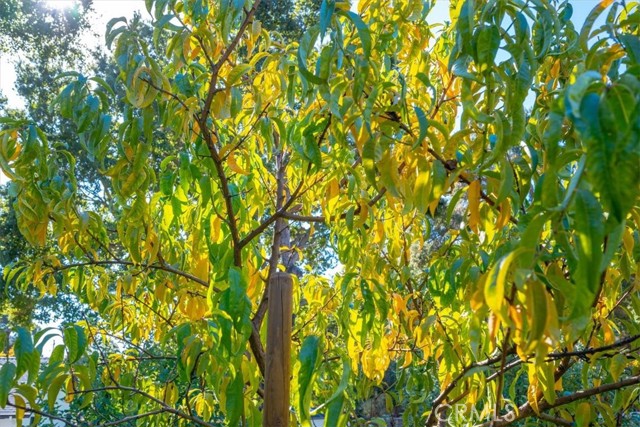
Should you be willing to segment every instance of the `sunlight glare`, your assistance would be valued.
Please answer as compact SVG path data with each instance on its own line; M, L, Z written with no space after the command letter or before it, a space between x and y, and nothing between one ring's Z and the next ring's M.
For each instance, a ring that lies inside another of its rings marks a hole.
M46 0L45 4L50 8L55 9L64 9L72 7L75 3L75 1L73 0Z

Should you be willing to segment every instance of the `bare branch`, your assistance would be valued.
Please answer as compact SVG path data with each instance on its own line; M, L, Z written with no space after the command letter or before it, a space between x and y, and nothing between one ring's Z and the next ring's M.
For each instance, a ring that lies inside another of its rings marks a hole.
M45 417L51 419L61 422L66 425L72 427L78 427L78 425L73 423L69 421L64 418L47 413L40 410L19 405L9 402L7 402L6 405L14 408L19 409Z
M110 427L121 424L127 422L151 416L160 414L166 412L164 409L160 408L155 410L139 414L124 417L115 421L114 421L99 425L98 427Z
M563 426L571 427L575 425L572 421L567 420L563 418L553 416L545 413L541 413L539 417L541 419L545 421L550 422L556 425Z
M114 386L107 386L91 389L74 391L72 394L82 394L106 391L120 391L133 393L144 397L160 406L163 412L169 413L190 421L203 427L214 427L213 424L204 421L197 417L188 414L169 406L162 400L153 396L145 391L132 387L117 385Z
M604 352L626 346L640 339L640 334L639 334L621 340L606 346L598 347L593 348L593 347L578 351L565 352L553 353L549 353L548 360L552 360L561 359L567 357L583 357L591 355L598 353Z
M240 247L244 247L260 234L273 223L280 218L282 218L287 210L291 206L298 196L303 185L304 181L301 181L298 186L294 191L286 202L278 209L276 205L276 211L271 216L266 219L239 242Z

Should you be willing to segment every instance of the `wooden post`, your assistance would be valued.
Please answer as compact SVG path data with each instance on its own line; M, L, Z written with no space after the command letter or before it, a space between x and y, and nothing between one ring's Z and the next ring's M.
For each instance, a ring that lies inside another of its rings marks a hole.
M290 385L290 364L292 317L292 279L290 274L278 272L273 274L269 282L268 297L268 309L265 378L265 394L263 418L263 427L289 427Z

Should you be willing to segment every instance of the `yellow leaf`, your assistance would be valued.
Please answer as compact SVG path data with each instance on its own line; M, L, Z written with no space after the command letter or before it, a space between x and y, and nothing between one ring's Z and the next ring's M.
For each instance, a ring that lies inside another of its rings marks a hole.
M610 325L609 321L606 320L602 323L602 327L604 336L604 344L607 345L612 344L615 340L615 335L613 330Z
M618 381L623 371L627 364L626 355L619 353L612 358L610 362L609 371L614 381Z
M191 48L190 37L188 36L184 37L183 41L182 50L183 56L186 60L190 58Z
M527 250L523 248L519 248L514 251L502 257L499 262L492 267L487 277L484 292L485 300L490 309L500 317L503 322L507 320L505 305L505 291L508 273L512 262L520 255Z
M430 198L431 194L430 185L430 176L431 176L429 168L426 162L420 161L418 166L419 170L413 190L413 194L414 206L422 213L426 213L432 200Z
M468 195L469 217L469 221L468 226L476 233L478 233L478 226L480 222L480 214L479 210L480 194L481 188L480 181L476 180L471 183L468 188Z
M497 220L495 224L495 231L501 230L505 226L506 226L510 218L511 214L511 204L507 198L500 204L499 215Z
M534 374L533 378L531 378L531 368L535 371L535 367L530 367L530 382L529 386L527 390L527 398L528 402L535 413L539 415L540 413L538 402L539 390L539 384L537 379Z
M235 153L232 152L228 157L227 160L229 167L233 172L243 175L249 175L249 173L238 165L235 158Z
M413 353L410 351L406 351L404 357L404 361L402 365L402 368L405 368L411 364L413 357Z
M361 360L363 373L369 378L378 383L382 380L387 369L390 363L390 358L386 343L386 338L383 337L378 345L363 349L363 351Z
M209 277L209 261L207 257L195 260L194 275L204 281L208 281Z
M588 427L590 424L592 416L591 415L591 404L587 402L582 402L584 403L580 403L576 409L576 413L575 417L576 425L578 427Z
M410 297L409 295L403 298L402 296L396 293L394 293L392 297L393 297L393 304L394 310L398 315L402 314L406 314L407 310L406 306L407 302Z
M65 401L68 403L72 402L75 395L74 385L73 384L74 376L70 375L66 382L66 392Z
M497 333L500 327L500 321L497 315L493 312L489 314L488 323L488 328L490 340L493 343L495 343Z
M626 227L624 232L623 235L623 244L625 249L628 254L631 254L633 250L634 246L634 239L633 234L630 228Z
M545 331L547 320L547 304L546 291L544 287L540 282L533 280L526 283L526 298L528 318L530 327L529 330L529 336L527 346L527 352L533 351L538 345Z
M211 111L214 116L218 119L225 119L229 118L230 114L230 102L228 102L228 97L229 91L221 90L215 94L213 101L211 105Z
M385 230L383 221L379 220L377 221L376 222L376 230L375 228L376 234L375 232L373 243L380 243L384 240L385 234Z
M358 219L355 223L356 227L360 227L364 225L368 217L370 208L366 200L362 199L359 202L359 208L360 206L359 212Z
M16 424L17 426L21 426L25 415L26 401L20 395L16 394L13 395L15 406L16 404Z

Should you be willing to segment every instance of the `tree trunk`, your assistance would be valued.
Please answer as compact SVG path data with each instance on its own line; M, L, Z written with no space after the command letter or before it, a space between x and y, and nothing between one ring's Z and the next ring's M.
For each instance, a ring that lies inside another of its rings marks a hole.
M289 427L290 385L290 364L292 317L292 279L289 274L278 272L273 274L270 280L268 292L268 307L266 357L265 394L263 421L263 427Z

